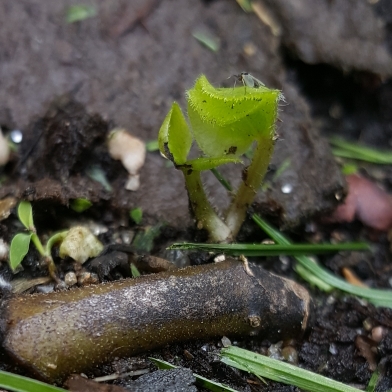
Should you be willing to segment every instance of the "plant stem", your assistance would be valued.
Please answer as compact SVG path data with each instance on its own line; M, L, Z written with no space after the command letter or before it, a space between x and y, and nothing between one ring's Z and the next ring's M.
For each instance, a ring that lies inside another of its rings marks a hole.
M57 272L55 264L51 256L50 251L47 253L44 248L39 238L36 233L33 233L31 239L35 246L38 251L43 258L48 268L48 271L51 277L56 283L60 283L61 282L57 275Z
M186 169L182 169L185 179L188 195L193 212L197 221L197 227L200 229L205 229L209 232L210 240L214 242L224 242L232 240L231 230L226 225L218 216L210 204L204 191L199 171Z
M39 238L36 233L33 232L31 239L35 246L37 250L43 258L44 256L45 258L46 254L45 250Z
M273 138L269 135L259 138L251 164L244 170L243 179L228 210L225 221L232 234L234 239L238 233L245 218L248 207L251 205L260 187L266 172L272 155L274 143Z

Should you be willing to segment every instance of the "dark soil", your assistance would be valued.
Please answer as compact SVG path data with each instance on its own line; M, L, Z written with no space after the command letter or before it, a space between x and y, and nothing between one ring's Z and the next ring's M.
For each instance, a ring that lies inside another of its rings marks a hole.
M278 36L252 13L246 15L235 2L215 1L184 2L180 0L116 1L88 1L97 8L97 16L72 24L65 23L66 10L73 3L66 0L52 2L3 0L0 5L0 124L5 134L15 129L23 130L23 141L3 170L0 197L32 200L38 233L46 235L79 222L93 226L105 245L132 243L139 251L167 258L179 266L211 262L210 255L167 252L165 247L175 241L202 239L204 234L194 229L181 174L170 168L157 152L148 153L141 175L141 187L136 193L124 190L127 174L120 162L111 159L106 148L106 135L115 126L123 127L145 141L156 139L159 127L173 100L184 103L184 92L202 72L216 85L230 86L229 76L245 70L260 78L267 86L282 89L287 101L280 109L279 136L264 192L258 195L254 208L282 228L296 241L365 240L372 242L372 252L360 254L342 254L319 258L327 268L339 275L343 267L350 267L365 283L378 288L390 288L392 284L392 252L385 233L374 233L360 223L326 225L320 223L320 217L334 208L346 193L345 181L324 137L333 134L385 149L392 147L392 8L388 0L370 1L265 1L270 19L282 34ZM310 290L315 302L313 325L304 336L283 342L283 347L294 347L298 356L298 365L345 383L364 388L376 366L383 374L376 391L392 389L392 312L337 293L326 294L302 282ZM140 357L119 359L94 370L88 377L155 367L148 361L148 356L159 357L242 391L295 391L294 387L271 382L267 386L255 378L223 365L218 359L221 337L213 341L180 343ZM83 267L99 275L100 280L113 280L130 276L122 257L113 255L109 267L92 260ZM1 265L1 275L7 280L45 276L45 270L38 262L38 255L31 250L23 263L24 271L13 276L5 259ZM298 281L291 258L260 259L266 269ZM361 167L362 174L377 181L388 191L392 191L392 167ZM7 244L20 229L14 207L9 218L5 207L5 218L0 223L0 236ZM220 39L220 50L215 53L202 46L191 34L201 27ZM227 205L227 194L212 176L205 176L211 194L219 208ZM231 342L266 355L275 341L245 339ZM265 237L249 219L238 236L241 241L261 241ZM94 206L81 215L69 209L70 200L87 197ZM91 167L103 170L111 186L111 191L89 176ZM114 382L131 390L147 390L140 381L128 378ZM27 374L1 352L1 369ZM137 226L129 217L129 210L136 207L143 209L143 223ZM62 278L67 271L81 268L71 262L56 258ZM221 170L234 184L238 183L238 169L229 167ZM291 161L289 167L278 179L274 174L287 158ZM376 327L382 327L383 338L377 343L372 334ZM193 383L190 376L178 373L192 391ZM281 191L287 183L293 188L289 194ZM153 380L145 379L149 389Z

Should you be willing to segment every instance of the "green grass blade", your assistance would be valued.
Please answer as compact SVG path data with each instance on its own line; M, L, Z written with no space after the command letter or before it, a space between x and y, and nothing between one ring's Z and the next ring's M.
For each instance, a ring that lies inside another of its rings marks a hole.
M381 377L380 376L380 372L378 368L377 370L373 372L373 373L365 390L365 392L374 392Z
M339 382L287 363L245 350L237 347L232 346L221 350L221 361L229 365L235 367L244 371L248 371L258 376L266 378L289 385L293 385L305 390L313 392L359 392L360 390L349 386Z
M206 389L216 392L237 392L239 391L233 389L230 387L226 386L223 384L213 381L201 376L194 374L194 377L195 375L197 381L197 385ZM165 361L159 359L153 358L148 358L160 369L164 370L169 369L173 369L177 368L177 367Z
M169 249L180 249L184 250L189 249L195 249L237 256L241 255L248 256L266 256L287 255L291 256L311 254L322 254L324 253L353 250L357 251L368 250L370 249L368 243L359 242L354 243L330 244L280 244L276 245L258 244L215 244L193 243L176 243L170 246Z
M86 5L80 4L78 5L74 5L70 6L67 10L66 17L66 22L68 23L72 23L82 21L89 18L96 16L97 12L96 7L91 5Z
M10 391L17 392L66 392L66 390L45 383L26 377L4 371L0 371L0 387L5 388Z
M216 168L212 168L211 171L224 188L230 192L232 191L232 187L230 183L226 180Z
M56 243L62 242L66 236L68 234L69 230L66 230L56 233L49 238L46 245L45 250L46 255L50 256L51 255L51 251L53 247Z
M382 306L392 308L392 290L380 289L364 288L352 285L341 278L337 277L315 263L310 258L303 256L296 256L296 260L307 270L318 278L330 285L344 292L364 298L377 306ZM252 218L273 240L279 244L283 244L288 245L292 243L281 233L275 229L257 215L253 214Z
M350 158L365 161L372 163L381 164L392 164L392 153L389 151L382 151L375 149L367 147L354 143L348 142L338 137L330 137L330 143L334 146L333 151L334 155L346 158Z

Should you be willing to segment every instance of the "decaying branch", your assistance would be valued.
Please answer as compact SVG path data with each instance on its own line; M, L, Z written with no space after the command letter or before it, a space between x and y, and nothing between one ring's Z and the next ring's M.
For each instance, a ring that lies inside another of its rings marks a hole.
M279 340L298 336L307 327L311 303L309 293L297 283L264 271L260 266L232 260L224 262L188 268L64 292L20 296L9 299L3 303L1 311L2 319L1 328L4 348L17 362L47 381L60 381L70 374L83 372L100 363L106 362L116 357L127 356L154 349L169 343L193 339L208 339L212 337L258 335L266 338Z

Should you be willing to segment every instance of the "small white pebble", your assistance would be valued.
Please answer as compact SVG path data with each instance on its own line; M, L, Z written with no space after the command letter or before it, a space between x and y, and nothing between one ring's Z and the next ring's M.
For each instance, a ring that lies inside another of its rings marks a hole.
M231 342L230 339L225 336L223 336L221 340L223 347L227 347L231 346Z
M66 285L70 287L76 285L77 281L77 278L75 273L73 272L68 272L65 276L64 280L66 284Z
M218 263L219 262L225 261L225 255L221 254L223 255L219 255L214 258L214 262Z
M362 324L364 329L366 330L364 331L370 331L373 327L373 323L371 318L366 318L363 322Z
M99 283L99 279L97 275L98 274L88 272L86 271L87 272L82 272L78 277L78 283L80 286L84 286L92 284L96 284Z
M378 343L381 342L382 339L386 333L386 332L385 328L381 326L376 326L378 327L374 327L371 332L371 339Z

